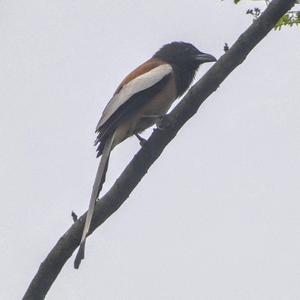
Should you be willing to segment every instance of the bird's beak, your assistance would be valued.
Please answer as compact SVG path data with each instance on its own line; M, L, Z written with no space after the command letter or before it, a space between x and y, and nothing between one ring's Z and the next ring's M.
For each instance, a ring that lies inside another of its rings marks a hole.
M218 60L212 55L204 53L200 53L202 54L197 54L196 56L196 60L197 60L202 63L209 62L213 62Z

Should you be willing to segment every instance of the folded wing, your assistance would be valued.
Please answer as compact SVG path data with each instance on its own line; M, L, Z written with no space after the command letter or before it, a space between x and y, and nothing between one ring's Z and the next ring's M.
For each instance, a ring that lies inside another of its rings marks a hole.
M126 77L118 88L114 95L105 108L102 115L100 120L97 125L96 132L99 132L101 128L119 109L125 105L129 104L131 98L136 94L142 91L150 88L158 83L164 78L168 75L172 73L172 66L155 59L151 59L139 67L131 73Z

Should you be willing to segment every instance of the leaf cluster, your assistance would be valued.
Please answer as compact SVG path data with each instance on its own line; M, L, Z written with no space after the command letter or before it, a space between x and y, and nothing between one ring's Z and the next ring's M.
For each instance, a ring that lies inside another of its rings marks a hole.
M300 23L300 11L289 11L287 14L283 15L277 23L274 28L276 30L282 30L280 29L284 26L288 26L292 27L293 25L297 25L297 27Z
M297 25L297 27L300 23L300 11L290 11L283 15L277 23L274 28L276 30L281 30L283 26L284 27L287 26L292 27L293 25ZM258 18L261 13L261 9L257 7L253 7L255 8L247 9L246 14L248 14L252 15L254 19ZM266 5L269 5L270 4L270 0L261 0L264 1ZM242 1L240 0L233 0L235 4L237 4ZM250 0L253 1L261 1L259 0ZM298 4L300 1L297 1Z

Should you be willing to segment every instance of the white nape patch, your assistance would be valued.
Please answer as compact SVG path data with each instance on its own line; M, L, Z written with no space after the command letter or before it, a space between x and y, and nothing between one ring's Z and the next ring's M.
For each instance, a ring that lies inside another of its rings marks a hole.
M100 120L97 126L97 129L105 123L121 105L122 105L135 94L141 91L149 88L157 83L164 78L164 77L172 72L172 66L168 64L163 64L135 78L122 87L119 93L114 96L108 103L103 112Z

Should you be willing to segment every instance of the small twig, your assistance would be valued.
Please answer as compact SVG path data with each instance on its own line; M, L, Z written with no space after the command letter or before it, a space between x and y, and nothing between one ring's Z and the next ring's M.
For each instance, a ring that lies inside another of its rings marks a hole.
M72 211L71 215L74 222L75 223L78 219L78 218L77 214L73 211Z

